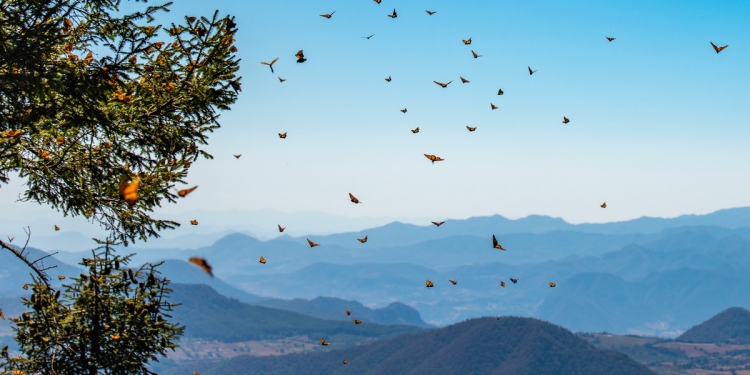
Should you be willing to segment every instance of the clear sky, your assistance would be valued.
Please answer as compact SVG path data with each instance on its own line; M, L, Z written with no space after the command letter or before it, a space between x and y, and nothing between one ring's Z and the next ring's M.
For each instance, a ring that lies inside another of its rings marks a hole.
M497 214L513 218L536 214L561 217L571 222L606 222L645 216L673 216L750 205L750 2L745 0L716 2L692 0L619 1L551 0L459 1L431 0L338 0L208 1L176 0L172 12L157 19L164 22L185 15L211 15L215 9L235 15L243 89L232 111L222 114L222 128L211 136L209 150L217 159L195 163L188 180L201 187L187 199L159 211L165 214L196 210L243 210L318 211L348 216L433 217L437 220ZM0 192L2 203L10 203L20 191L18 180ZM308 61L298 65L293 54L303 48ZM717 56L708 42L730 46ZM273 73L260 62L279 58ZM435 154L446 160L432 165L424 154ZM355 206L347 198L350 191L365 203ZM432 80L454 82L445 89L434 84ZM318 16L336 11L331 20ZM288 132L288 139L279 139L278 132ZM397 19L385 17L397 8ZM530 77L527 66L539 71ZM472 81L462 85L459 75ZM484 56L472 58L471 49ZM460 40L473 38L469 47ZM469 134L466 125L478 128ZM438 12L430 17L424 9ZM606 200L608 209L598 208Z

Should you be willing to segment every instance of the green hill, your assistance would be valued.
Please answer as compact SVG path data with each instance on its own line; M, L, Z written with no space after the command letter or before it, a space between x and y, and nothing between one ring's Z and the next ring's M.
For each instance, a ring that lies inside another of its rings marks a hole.
M750 344L750 311L739 307L732 307L718 314L706 321L691 328L676 339L676 341L696 343L709 343L722 344L726 343L743 344Z
M531 318L506 317L474 319L439 329L420 333L403 335L371 344L324 352L286 355L274 357L258 357L242 356L219 362L190 364L171 369L163 374L183 374L196 371L204 375L233 374L251 373L261 375L364 374L438 374L549 375L654 375L652 371L621 353L597 349L561 327ZM348 359L349 365L342 364L342 359Z

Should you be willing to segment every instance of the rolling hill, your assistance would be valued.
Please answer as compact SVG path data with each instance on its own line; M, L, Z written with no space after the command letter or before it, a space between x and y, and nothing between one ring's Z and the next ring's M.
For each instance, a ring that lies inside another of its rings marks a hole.
M684 342L703 343L726 344L750 344L750 311L744 308L737 307L733 307L723 311L706 321L691 328L677 338L676 341Z

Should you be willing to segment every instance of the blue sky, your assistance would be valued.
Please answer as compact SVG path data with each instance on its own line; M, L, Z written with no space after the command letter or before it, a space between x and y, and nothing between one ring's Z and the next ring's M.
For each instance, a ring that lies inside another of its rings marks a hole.
M496 214L512 218L535 214L558 216L572 222L605 222L645 216L673 216L750 205L750 149L747 145L750 134L750 1L565 1L535 0L481 1L364 0L176 1L170 13L157 19L164 23L185 15L211 15L215 9L235 15L243 89L232 111L222 114L222 127L211 137L209 149L217 159L195 163L189 180L200 187L190 198L158 211L166 216L192 210L242 210L319 211L348 216L433 217L437 220ZM20 189L18 181L0 192L2 203L11 203ZM422 154L436 154L447 160L432 165ZM303 48L308 61L297 65L293 54ZM259 63L279 57L274 73ZM717 56L708 42L730 46ZM353 205L347 198L352 191L365 204ZM455 81L444 90L431 81ZM467 47L460 41L471 36L473 43ZM278 132L289 132L286 140L278 139ZM318 15L337 11L330 20ZM385 17L396 7L397 19ZM606 211L598 207L601 201L609 202ZM466 125L478 128L473 134L466 131ZM539 70L530 77L526 66ZM472 59L471 49L484 56ZM472 81L462 85L459 75ZM438 12L428 17L425 8ZM609 44L604 36L618 38ZM563 126L563 115L572 120ZM419 126L419 135L408 131ZM491 101L500 109L489 110ZM238 161L231 154L244 154ZM495 95L500 87L506 95Z

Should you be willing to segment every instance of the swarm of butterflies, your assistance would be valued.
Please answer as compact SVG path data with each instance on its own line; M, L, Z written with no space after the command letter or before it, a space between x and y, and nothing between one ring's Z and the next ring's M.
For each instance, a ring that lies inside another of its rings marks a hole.
M138 191L139 181L137 177L133 179L123 176L120 182L119 197L132 207L139 200ZM199 267L213 278L212 266L202 257L190 257L189 262ZM493 233L492 238L492 248L497 250L506 251ZM297 63L303 63L307 61L303 50L299 50L294 56ZM189 194L196 190L198 186L177 191L179 197L184 198ZM423 155L433 163L446 160L439 156L428 154ZM710 41L711 45L717 54L726 49L729 45L719 46ZM260 62L269 67L274 74L274 64L279 60L278 56L270 62ZM432 81L442 88L447 88L453 81L445 82ZM351 193L349 193L349 200L355 204L363 203ZM336 11L319 15L326 19L331 19ZM307 238L307 242L311 248L322 246ZM394 19L399 16L395 8L387 17ZM432 288L436 285L429 279L425 281L426 288ZM320 344L327 347L330 343L323 338L319 338ZM472 37L461 41L465 45L472 45ZM353 324L358 325L364 324L360 319L352 318ZM471 50L472 57L476 59L483 56ZM446 221L440 221L431 223L439 228ZM563 115L562 124L568 124L571 120ZM368 236L356 240L364 244L368 241ZM277 224L278 232L283 232L287 228ZM466 126L468 132L474 132L478 128ZM471 83L468 79L459 76L462 83ZM282 139L287 138L287 132L277 134ZM530 76L538 71L527 67ZM262 255L259 259L259 263L266 264L266 260ZM520 280L517 278L509 278L513 285ZM438 12L426 10L427 15L432 16ZM607 42L612 42L617 38L606 36ZM491 110L499 109L494 103L490 103ZM556 287L556 283L549 281L548 285L552 288ZM499 285L503 288L507 287L505 281L501 281ZM190 220L191 225L198 225L198 220ZM449 282L453 285L457 285L458 281L450 279ZM504 90L498 89L497 95L504 95ZM415 134L419 133L419 127L410 131ZM389 76L384 81L391 82L393 77ZM604 202L599 207L606 208L608 203ZM287 80L278 76L279 81L283 83ZM382 0L373 0L376 4L381 4ZM402 108L401 112L406 113L408 108ZM362 38L368 39L372 38L374 34ZM347 316L351 315L351 311L345 310ZM234 158L238 159L243 155L237 154ZM54 229L59 232L59 227L55 224ZM344 359L343 364L349 364L348 360ZM8 241L12 242L14 238L10 237ZM0 318L4 318L1 309ZM196 371L194 375L200 375Z

